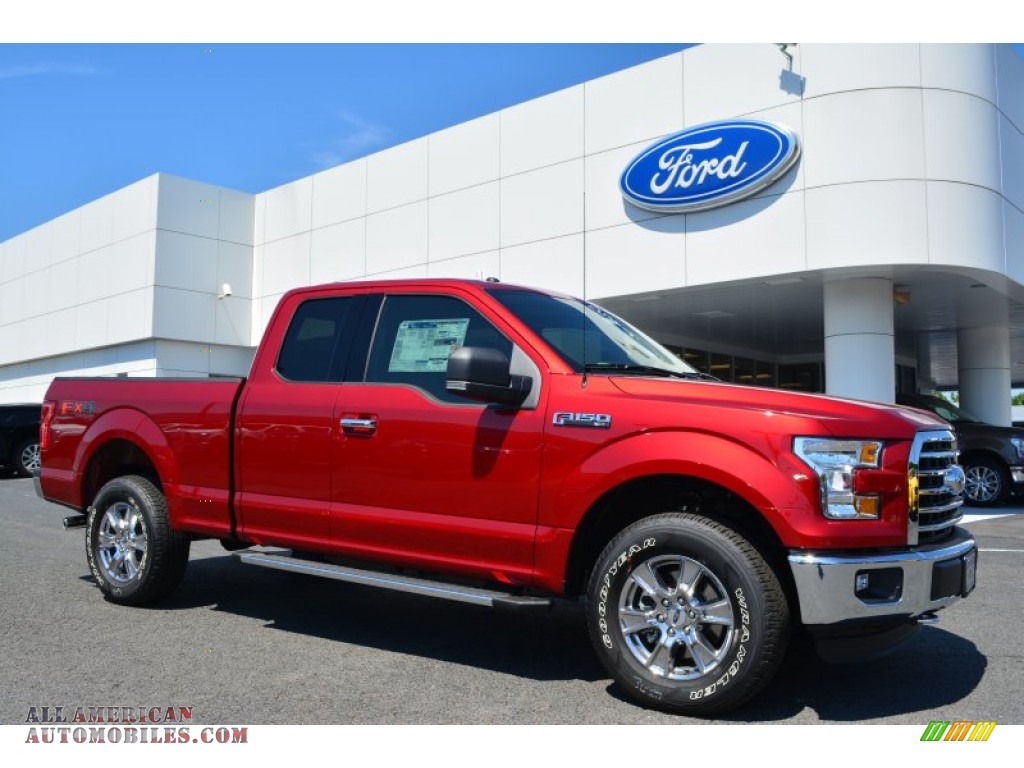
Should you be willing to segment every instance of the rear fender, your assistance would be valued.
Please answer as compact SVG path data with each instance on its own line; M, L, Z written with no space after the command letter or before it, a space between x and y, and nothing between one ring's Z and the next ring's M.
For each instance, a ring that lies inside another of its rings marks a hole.
M92 422L86 430L77 448L73 466L77 468L76 480L83 489L84 502L84 484L89 463L98 451L112 440L123 440L136 446L149 460L163 485L177 485L179 475L177 461L164 434L153 420L137 409L121 407L108 411Z

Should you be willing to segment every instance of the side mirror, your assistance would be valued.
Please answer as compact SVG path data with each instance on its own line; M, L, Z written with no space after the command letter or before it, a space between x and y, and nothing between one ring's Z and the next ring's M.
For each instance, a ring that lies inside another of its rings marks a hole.
M446 383L446 391L474 400L511 406L518 406L527 398L532 385L531 376L511 375L509 358L499 350L482 347L462 347L452 352L448 360Z

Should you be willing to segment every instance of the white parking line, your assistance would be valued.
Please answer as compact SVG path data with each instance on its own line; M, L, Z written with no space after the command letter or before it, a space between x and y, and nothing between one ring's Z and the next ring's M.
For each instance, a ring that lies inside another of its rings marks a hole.
M978 522L986 520L1013 517L1022 513L1016 510L1011 512L991 513L964 513L961 523L969 523Z
M1010 553L1024 553L1024 549L1001 549L979 548L980 552Z

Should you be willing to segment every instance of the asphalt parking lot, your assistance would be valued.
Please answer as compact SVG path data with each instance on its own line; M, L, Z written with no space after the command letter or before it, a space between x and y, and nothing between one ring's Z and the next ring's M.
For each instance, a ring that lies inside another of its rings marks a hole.
M642 709L624 700L593 656L580 612L565 605L545 614L521 616L237 564L216 542L197 542L183 586L167 601L155 609L126 609L105 602L87 574L82 529L63 531L64 509L36 499L30 480L1 478L0 511L6 532L0 539L0 724L24 724L30 706L192 706L196 722L254 724L681 723L684 719ZM880 661L835 667L792 652L775 681L754 701L720 722L780 724L845 723L925 724L932 720L994 720L1001 724L1024 724L1024 661L1016 631L1024 611L1024 508L1014 507L993 518L969 514L967 525L980 542L978 586L971 598L941 613L939 624L923 628L909 645Z

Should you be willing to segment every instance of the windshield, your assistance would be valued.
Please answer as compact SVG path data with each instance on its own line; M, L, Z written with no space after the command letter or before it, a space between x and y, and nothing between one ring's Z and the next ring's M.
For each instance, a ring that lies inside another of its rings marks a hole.
M651 338L628 323L598 306L575 299L522 290L493 288L488 292L545 341L577 372L600 370L668 374L695 378L703 376Z
M941 400L936 399L928 401L928 408L950 423L982 423L978 418L970 414L958 406Z

